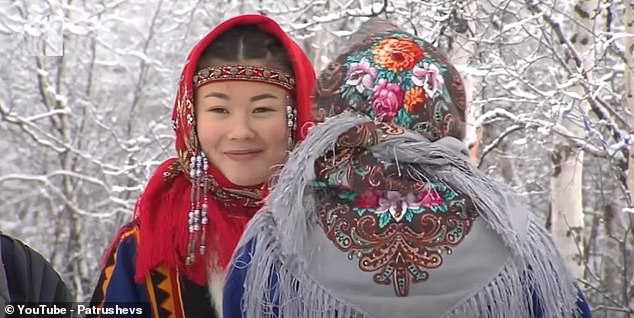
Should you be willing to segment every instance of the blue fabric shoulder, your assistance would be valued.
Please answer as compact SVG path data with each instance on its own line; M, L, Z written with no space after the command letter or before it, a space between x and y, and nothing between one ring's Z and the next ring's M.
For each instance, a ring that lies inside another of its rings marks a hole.
M91 300L91 305L103 309L102 313L116 313L103 315L109 317L126 317L126 315L117 315L115 310L107 311L111 309L116 309L115 305L122 305L129 307L137 308L141 306L145 312L150 313L147 289L144 283L137 284L134 280L135 263L136 253L136 237L133 230L132 230L121 235L120 241L115 249L109 257L106 265L101 274L99 281L96 286ZM91 317L98 317L101 315L91 315Z
M122 239L116 251L115 262L113 272L107 287L104 299L104 303L120 303L125 302L148 303L146 286L141 283L135 283L134 278L136 250L136 240L132 234Z
M246 276L251 263L251 254L255 245L255 241L251 240L237 250L231 263L225 280L223 302L223 318L243 318L242 307L242 301L244 294L244 288L246 280Z
M580 289L576 286L577 292L577 300L576 305L577 303L578 318L592 318L592 313L590 307L585 297ZM534 316L531 318L546 318L544 316L543 309L536 296L534 290L532 294L533 300L533 310Z

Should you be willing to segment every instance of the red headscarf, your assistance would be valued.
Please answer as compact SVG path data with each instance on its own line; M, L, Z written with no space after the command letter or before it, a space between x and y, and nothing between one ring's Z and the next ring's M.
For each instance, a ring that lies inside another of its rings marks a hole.
M137 253L135 276L137 282L141 282L151 269L161 265L182 270L189 279L200 285L206 283L206 272L210 252L217 256L217 265L221 268L225 268L229 261L245 225L262 204L255 199L224 192L229 189L246 190L252 193L263 187L241 187L234 185L215 168L210 166L209 175L218 184L209 192L209 220L206 231L208 244L207 255L197 258L193 264L186 266L184 261L187 254L188 232L187 218L190 204L190 193L192 185L188 177L188 161L198 148L198 141L195 135L193 75L196 71L197 61L207 46L224 32L238 25L253 25L279 39L284 46L292 65L296 82L294 94L297 117L295 136L296 142L303 139L311 121L311 97L315 75L309 60L302 50L281 28L275 21L263 15L242 15L228 20L220 24L197 43L191 51L185 63L180 80L172 116L176 137L177 158L170 159L162 163L154 173L138 202L135 213L135 223L139 225L140 231Z

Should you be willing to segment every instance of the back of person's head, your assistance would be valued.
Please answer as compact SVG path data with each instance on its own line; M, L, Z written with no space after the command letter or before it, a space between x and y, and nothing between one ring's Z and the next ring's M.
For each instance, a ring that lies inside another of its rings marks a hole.
M349 37L349 44L344 50L319 76L315 99L315 116L318 121L346 111L361 113L382 122L392 122L402 127L424 135L433 141L445 136L452 136L462 140L465 135L465 92L461 76L447 58L428 42L404 31L387 21L375 18L363 24L358 32Z
M245 305L249 317L262 317L262 299L271 299L266 284L275 276L278 287L280 317L388 317L396 312L399 317L532 317L539 306L547 317L570 317L575 307L576 295L571 277L566 271L547 232L516 199L516 195L469 164L465 145L461 140L465 132L465 95L461 77L448 60L429 43L386 22L373 20L362 26L360 33L353 35L347 48L321 74L314 101L316 116L320 121L289 158L267 200L265 210L253 219L242 241L252 238L259 244L249 254L253 264L268 264L250 268L247 275Z

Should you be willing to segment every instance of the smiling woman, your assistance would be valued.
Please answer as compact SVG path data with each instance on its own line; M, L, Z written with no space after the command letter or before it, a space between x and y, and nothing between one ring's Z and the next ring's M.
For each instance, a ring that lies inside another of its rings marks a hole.
M315 77L307 57L273 20L259 15L245 15L228 20L214 29L193 48L183 69L172 114L176 138L176 157L165 161L157 168L138 202L134 220L123 228L105 254L106 263L92 299L93 305L106 307L118 302L149 303L153 317L221 317L222 289L226 267L245 225L262 205L267 191L266 183L275 168L283 163L289 150L304 137L311 115L310 95Z
M272 167L281 164L289 147L290 134L287 125L286 105L290 102L289 92L285 89L272 84L243 81L228 81L207 84L196 91L197 119L197 130L202 150L209 159L230 182L242 186L248 186L260 184L268 179Z

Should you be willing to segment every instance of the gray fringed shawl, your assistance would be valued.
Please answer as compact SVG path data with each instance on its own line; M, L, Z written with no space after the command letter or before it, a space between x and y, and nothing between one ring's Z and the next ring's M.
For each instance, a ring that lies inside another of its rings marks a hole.
M372 273L362 271L352 257L348 257L328 239L319 223L314 185L316 159L333 150L338 137L353 127L372 121L368 117L344 112L313 128L306 139L292 154L281 172L265 206L248 225L238 248L252 240L256 242L248 269L243 302L245 318L272 317L270 301L275 298L280 317L431 317L532 317L534 301L541 305L544 317L574 317L576 313L576 292L573 278L568 274L548 233L519 202L510 189L490 179L469 164L460 141L449 136L432 143L421 135L407 132L400 136L383 141L370 149L373 156L383 161L397 164L413 178L440 180L456 192L470 198L478 214L468 235L443 258L442 266L425 270L430 275L423 281L410 283L407 297L396 297L393 286L377 284ZM270 285L272 281L277 282L273 289Z

